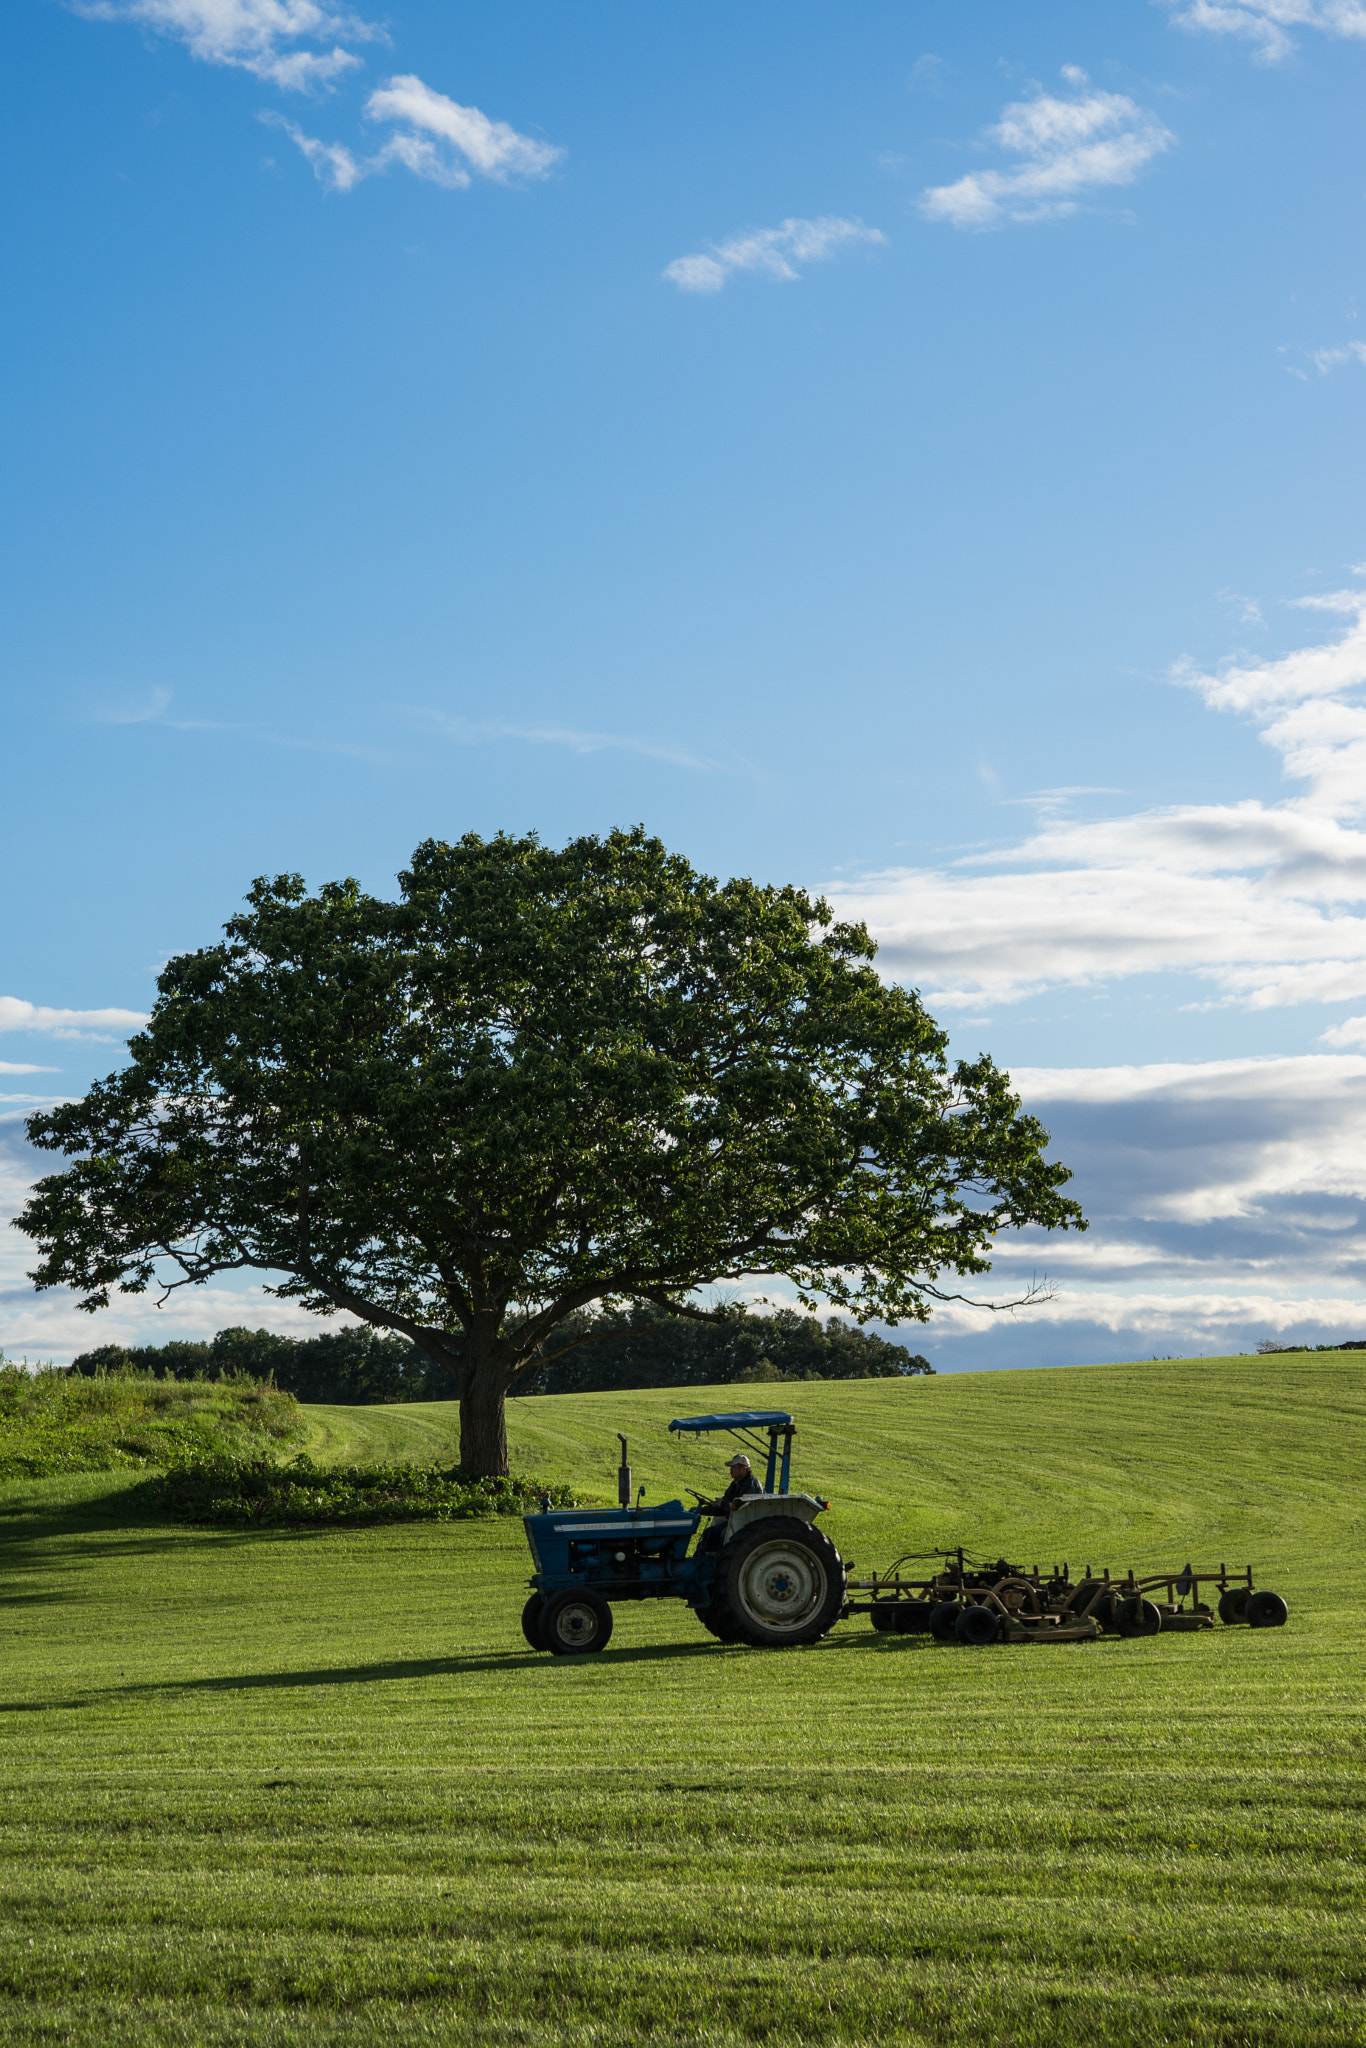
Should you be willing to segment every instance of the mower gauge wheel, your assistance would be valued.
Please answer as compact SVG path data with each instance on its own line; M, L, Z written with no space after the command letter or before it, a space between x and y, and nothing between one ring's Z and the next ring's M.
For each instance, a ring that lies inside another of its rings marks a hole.
M1103 1628L1113 1631L1117 1626L1115 1616L1118 1603L1114 1595L1103 1580L1082 1580L1071 1593L1070 1606L1070 1618L1078 1620L1088 1616Z
M1288 1607L1283 1597L1267 1588L1251 1592L1247 1600L1245 1618L1248 1624L1254 1628L1283 1626L1288 1618Z
M1116 1622L1119 1634L1125 1637L1158 1634L1162 1627L1162 1613L1154 1602L1140 1597L1131 1597L1121 1601L1116 1611Z
M980 1605L967 1606L959 1612L955 1625L955 1633L958 1641L966 1646L981 1647L994 1643L1000 1638L1002 1624L1000 1615L994 1610Z
M935 1640L944 1643L955 1641L957 1620L962 1608L957 1601L942 1601L933 1607L929 1619L929 1630Z
M1248 1589L1244 1587L1230 1587L1221 1594L1218 1604L1219 1619L1228 1626L1243 1623L1248 1619L1247 1610L1250 1597Z

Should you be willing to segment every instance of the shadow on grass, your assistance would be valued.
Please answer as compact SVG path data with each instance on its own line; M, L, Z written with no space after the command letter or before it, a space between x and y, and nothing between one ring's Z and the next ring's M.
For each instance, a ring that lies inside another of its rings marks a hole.
M6 1569L13 1572L65 1568L84 1541L97 1538L102 1555L148 1555L168 1552L193 1544L198 1551L232 1549L265 1541L296 1541L334 1533L332 1526L293 1528L212 1527L180 1522L148 1502L149 1480L141 1477L128 1485L76 1499L36 1500L29 1489L44 1482L10 1482L10 1498L0 1497L0 1537L3 1541Z
M709 1641L625 1647L560 1658L529 1652L485 1652L443 1658L398 1660L348 1666L233 1674L182 1680L168 1679L96 1688L76 1696L42 1701L0 1701L0 1714L86 1708L100 1701L147 1698L188 1698L246 1692L367 1685L500 1672L571 1670L589 1664L610 1668L773 1652ZM818 1646L823 1654L853 1651L906 1654L932 1647L926 1638L837 1636Z

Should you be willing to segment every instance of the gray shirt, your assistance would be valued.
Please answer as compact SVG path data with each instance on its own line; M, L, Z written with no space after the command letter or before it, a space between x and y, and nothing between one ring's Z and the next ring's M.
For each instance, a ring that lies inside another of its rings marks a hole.
M763 1493L763 1486L752 1470L733 1480L719 1499L727 1510L742 1498Z

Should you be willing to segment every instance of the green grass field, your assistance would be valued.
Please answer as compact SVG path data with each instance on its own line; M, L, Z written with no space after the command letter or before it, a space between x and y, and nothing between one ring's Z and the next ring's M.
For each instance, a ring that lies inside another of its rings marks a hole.
M1366 1740L1359 1582L1366 1469L1366 1370L1358 1357L1322 1354L770 1389L798 1415L798 1477L834 1498L828 1529L861 1569L936 1543L1113 1567L1250 1562L1292 1605L1287 1629L972 1651L844 1623L823 1646L783 1655L715 1645L680 1604L624 1606L603 1656L559 1661L527 1654L517 1628L529 1563L517 1521L264 1533L139 1524L119 1473L12 1483L0 1491L6 1541L0 2042L138 2044L516 2043L624 2048L703 2043L1366 2044ZM652 1499L717 1480L722 1451L667 1438L669 1416L710 1399L661 1392L510 1403L516 1465L610 1499L618 1427ZM307 1410L311 1452L330 1461L454 1457L451 1410Z

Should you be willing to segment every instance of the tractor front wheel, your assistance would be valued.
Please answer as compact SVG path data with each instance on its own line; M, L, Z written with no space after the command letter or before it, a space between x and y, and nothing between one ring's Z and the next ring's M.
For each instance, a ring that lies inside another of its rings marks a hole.
M753 1523L724 1550L712 1602L725 1626L734 1628L734 1638L756 1647L783 1648L812 1644L825 1636L842 1611L846 1595L846 1571L835 1545L821 1531L793 1517L773 1516Z
M545 1602L543 1595L538 1591L532 1593L524 1607L521 1618L522 1631L529 1646L536 1651L540 1651L543 1647L540 1636L540 1622Z
M555 1655L599 1652L604 1648L612 1633L613 1619L610 1605L597 1594L589 1590L560 1592L545 1603L540 1622L540 1646Z

